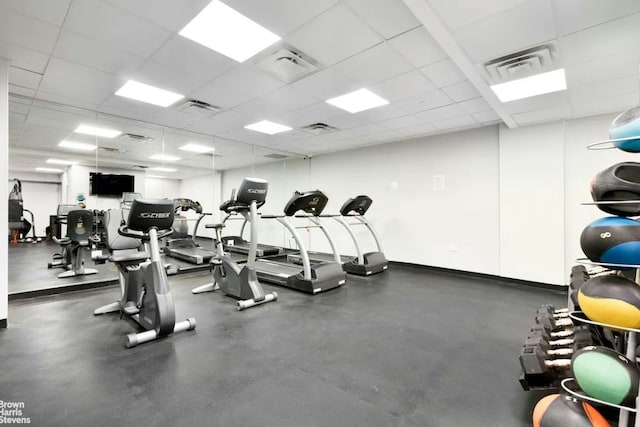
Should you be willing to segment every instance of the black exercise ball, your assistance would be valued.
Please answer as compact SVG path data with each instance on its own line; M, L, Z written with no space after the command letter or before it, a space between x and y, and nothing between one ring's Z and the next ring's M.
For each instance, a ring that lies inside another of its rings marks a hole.
M612 201L640 200L640 163L632 162L622 162L614 165L600 172L592 179L590 189L592 197L595 202ZM614 215L625 216L636 216L640 215L640 203L635 204L601 204L597 205L600 210Z
M583 231L579 242L584 253L591 261L612 264L640 265L640 222L624 217L604 217L589 224Z

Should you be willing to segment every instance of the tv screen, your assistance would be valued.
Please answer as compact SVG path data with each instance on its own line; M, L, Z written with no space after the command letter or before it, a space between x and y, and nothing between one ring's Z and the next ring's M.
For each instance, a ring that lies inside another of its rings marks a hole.
M134 192L134 176L130 175L109 174L95 173L91 172L90 175L90 194L93 195L116 196L121 197L123 192Z

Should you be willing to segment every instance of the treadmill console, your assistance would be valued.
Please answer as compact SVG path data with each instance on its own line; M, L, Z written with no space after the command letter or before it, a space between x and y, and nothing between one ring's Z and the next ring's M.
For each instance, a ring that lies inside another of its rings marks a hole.
M174 199L174 210L177 214L178 210L185 212L189 210L193 210L194 212L198 214L202 213L203 209L199 202L184 198L180 198L178 199Z
M285 207L284 212L286 216L293 216L299 211L318 216L322 213L328 201L327 196L319 190L315 190L302 193L296 191Z
M268 187L268 181L256 178L244 178L238 190L233 189L232 192L231 198L220 205L219 209L229 214L241 210L247 210L253 201L257 202L255 207L259 208L265 204Z
M356 197L348 199L343 205L340 210L340 214L344 216L349 215L352 211L359 215L364 215L371 205L372 203L372 199L365 195L360 195Z

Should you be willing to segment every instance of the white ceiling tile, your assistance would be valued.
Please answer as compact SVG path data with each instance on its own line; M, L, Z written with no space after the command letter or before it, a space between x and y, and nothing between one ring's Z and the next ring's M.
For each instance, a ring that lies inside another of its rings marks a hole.
M60 27L46 22L19 14L10 10L0 9L0 45L7 43L14 44L21 47L37 51L43 53L49 54L53 49Z
M331 65L381 42L381 38L341 4L338 4L315 18L286 37L285 41L300 49L325 66Z
M442 88L442 91L451 99L456 102L460 102L468 100L479 97L480 93L476 89L471 83L471 82L467 80L462 82L461 82Z
M421 26L391 39L389 43L405 57L413 66L418 68L447 58L447 54L442 50L440 46L433 38L424 26Z
M477 97L479 98L470 99L462 102L458 102L458 105L466 112L470 114L490 110L491 108L487 101L481 97Z
M569 94L572 102L577 104L584 103L589 103L601 98L606 98L614 96L624 95L630 93L637 93L639 89L640 81L636 72L636 74L620 78L605 80L597 82L592 82L585 84L575 86L570 89Z
M551 108L547 108L540 110L530 111L512 115L513 119L520 125L566 119L571 117L571 110L568 105L562 105Z
M639 92L599 99L591 102L585 102L577 103L572 101L573 118L585 117L611 113L620 113L638 105Z
M304 93L296 87L290 85L279 88L268 94L264 95L261 99L270 104L279 108L283 111L288 111L295 110L323 101L319 97L308 95Z
M411 138L421 136L427 134L436 132L438 130L432 125L427 123L423 123L423 124L415 126L405 128L397 131L401 134Z
M570 88L587 83L629 76L637 71L640 54L640 49L636 49L613 55L603 56L599 56L590 61L570 66L565 68L568 88Z
M564 64L569 65L590 61L602 56L611 55L640 48L640 12L617 20L600 25L575 33L568 35L560 39Z
M412 67L405 59L387 44L380 44L355 55L333 66L333 68L342 74L364 86L384 80L410 71Z
M239 114L231 110L227 110L215 115L212 118L202 119L186 127L186 129L211 135L216 135L218 134L240 126L244 122L244 118Z
M10 84L8 86L9 93L12 94L20 95L30 97L34 97L35 95L35 90L33 89L26 88Z
M462 116L466 115L464 111L459 107L455 104L444 106L425 111L419 112L414 115L425 122L431 123L444 120Z
M145 62L143 66L136 71L129 74L127 78L183 95L184 96L189 93L205 84L208 79L203 75L198 79L193 76L186 76L185 73L170 67L165 66L154 61L150 60Z
M326 68L312 75L295 82L288 86L294 90L325 100L337 96L359 89L362 86L357 82L343 75L332 68Z
M97 110L108 114L112 114L138 120L148 120L150 116L155 115L164 108L161 107L135 100L114 95L108 97L105 101L101 103Z
M481 123L485 123L501 121L502 119L492 110L487 110L485 111L479 112L471 114L474 119Z
M525 3L530 0L493 0L471 1L462 2L447 0L428 0L431 6L443 22L450 30L454 30L477 21L482 20L494 15L501 13Z
M413 115L406 115L403 116L380 122L380 124L387 128L397 130L406 128L411 127L419 126L423 124L423 121Z
M300 127L319 122L324 122L341 110L339 110L325 102L320 102L293 112L280 115L276 120L288 123L292 127Z
M57 26L61 26L63 22L71 0L49 0L45 1L37 0L4 0L2 6L24 15L51 23Z
M28 103L24 103L12 101L10 99L9 104L9 111L12 113L16 113L25 114L29 112L30 108L30 104Z
M49 55L19 46L10 42L2 41L0 43L0 57L6 58L10 60L12 66L22 68L39 73L44 73L47 63L49 59Z
M330 117L326 120L324 122L341 130L344 130L368 124L371 122L370 118L362 115L363 114L353 114L346 112L344 112Z
M315 0L311 2L296 0L225 0L226 4L278 35L282 37L305 23L324 11L336 4L338 0Z
M154 62L183 74L185 79L191 80L196 84L194 88L209 82L222 75L233 68L239 65L237 62L229 58L190 40L179 36L175 36L170 39L159 48L150 58Z
M241 128L236 128L220 134L220 137L240 141L265 147L279 144L285 141L279 135L268 135L263 133L250 130L240 127Z
M171 34L169 30L128 13L106 2L94 0L73 1L64 27L94 40L104 43L114 48L142 56L147 57L159 48Z
M411 96L416 94L430 91L436 89L435 85L419 72L415 70L402 74L378 83L371 87L373 91L387 100L391 102Z
M86 100L91 104L104 99L115 92L119 86L120 80L114 75L57 58L52 58L39 88L43 91L81 100Z
M216 105L224 109L230 108L266 94L284 85L285 84L273 78L266 74L254 69L247 65L242 65L225 74L206 85L191 93L191 97Z
M40 82L42 78L41 74L14 67L9 67L9 83L15 85L27 88L37 89Z
M14 123L21 123L26 121L27 117L27 115L23 113L21 113L10 111L9 114L9 121L10 127L13 127ZM11 135L10 138L11 140Z
M127 52L115 49L107 45L100 43L76 33L65 29L62 32L54 50L53 55L63 59L115 74L128 74L140 67L144 61L144 58Z
M530 111L541 110L547 108L551 108L558 105L565 105L568 101L568 91L560 91L541 95L508 102L503 104L506 110L511 114L515 114Z
M403 2L402 0L376 0L374 3L369 0L347 0L347 3L356 13L366 23L382 35L385 39L389 39L399 34L407 31L421 24L418 20Z
M467 78L449 58L436 63L428 65L419 70L428 77L436 86L440 88L452 85L453 84L467 80Z
M408 114L428 110L446 105L452 104L452 101L440 90L437 89L432 91L417 94L394 103L393 106L406 114Z
M640 11L640 3L636 0L616 0L615 3L597 0L553 0L554 7L557 12L558 27L561 35L572 33L632 14Z
M456 40L474 61L481 62L548 41L556 37L553 11L549 0L531 0L518 6L501 13L455 30L453 34Z
M440 130L447 130L465 127L473 126L477 126L479 123L470 115L466 115L462 116L433 122L432 125Z
M150 121L156 123L167 126L179 128L182 128L198 121L202 118L201 117L193 114L184 113L184 112L170 108L168 109L164 109L155 114L150 116Z
M390 119L402 116L407 114L405 111L394 104L390 104L382 106L367 110L355 114L359 116L364 120L367 120L371 123L376 123L381 121Z
M172 31L176 31L180 30L208 4L211 0L190 0L186 1L164 0L138 0L134 1L124 0L107 0L111 3L139 17L162 26Z
M274 121L274 118L287 111L281 107L275 106L260 98L261 99L255 99L233 108L232 110L242 116L245 120L244 124L247 125L263 120L267 120ZM288 123L283 123L277 122L286 126Z

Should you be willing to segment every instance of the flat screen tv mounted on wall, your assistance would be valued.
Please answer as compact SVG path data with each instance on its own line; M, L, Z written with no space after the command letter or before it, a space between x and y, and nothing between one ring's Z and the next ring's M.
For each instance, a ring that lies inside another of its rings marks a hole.
M134 192L134 176L130 175L114 174L105 174L90 172L90 195L115 196L121 197L123 192Z

